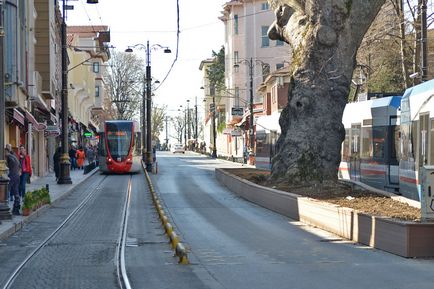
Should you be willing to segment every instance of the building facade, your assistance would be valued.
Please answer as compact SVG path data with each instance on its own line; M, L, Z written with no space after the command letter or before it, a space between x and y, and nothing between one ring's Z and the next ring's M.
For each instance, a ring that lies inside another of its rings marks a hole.
M61 9L62 1L36 0L21 1L17 0L10 0L3 3L4 17L3 21L5 31L3 44L5 110L4 142L11 144L16 151L21 144L26 148L32 159L33 178L46 175L53 170L53 154L58 145L62 128L60 124L62 76L61 36L60 31L62 20ZM73 113L80 121L85 123L87 128L91 126L96 130L99 125L98 115L102 108L104 94L102 70L96 73L73 76L74 84L87 92L87 98L80 94L74 94L69 98ZM110 40L108 27L103 26L91 35L84 37L78 37L77 45L90 46L85 52L75 50L68 55L70 68L78 61L76 54L91 55L96 67L108 60L109 54L105 44Z
M264 113L264 95L257 93L257 88L265 81L266 77L289 62L289 45L281 41L273 41L268 38L267 32L270 25L275 19L274 11L270 10L268 1L248 0L233 0L224 4L221 19L225 25L225 80L226 90L215 97L220 118L225 122L225 128L219 131L217 138L217 145L218 155L242 160L250 146L250 138L249 129L255 129L249 127L250 110L250 104L253 98L253 110L254 118Z

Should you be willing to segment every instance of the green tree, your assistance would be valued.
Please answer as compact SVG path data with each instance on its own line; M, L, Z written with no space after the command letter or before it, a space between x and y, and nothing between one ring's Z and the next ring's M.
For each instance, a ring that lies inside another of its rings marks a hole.
M209 66L206 71L206 74L209 81L212 86L214 86L215 92L217 94L222 91L225 90L225 51L223 45L220 50L218 52L212 51L212 56L214 60L214 63Z

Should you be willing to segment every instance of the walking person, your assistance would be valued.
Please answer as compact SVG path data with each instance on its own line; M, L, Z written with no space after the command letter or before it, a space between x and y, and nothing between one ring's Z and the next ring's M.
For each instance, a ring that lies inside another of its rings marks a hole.
M32 175L32 170L30 157L27 153L25 147L21 144L19 151L19 157L21 168L21 173L19 187L19 194L22 200L24 198L26 191L26 183L29 182Z
M84 168L84 164L86 156L82 146L80 146L76 153L77 163L77 167L78 169L82 169Z
M20 199L19 192L20 172L21 168L20 167L20 163L17 157L13 151L11 145L7 144L5 148L5 156L9 170L8 178L10 179L9 184L9 188L10 196L14 196L13 197L14 204L13 205L12 214L16 215L20 215Z

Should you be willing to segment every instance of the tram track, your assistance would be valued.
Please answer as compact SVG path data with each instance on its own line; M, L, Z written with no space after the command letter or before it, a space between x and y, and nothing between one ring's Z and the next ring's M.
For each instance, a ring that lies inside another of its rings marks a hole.
M101 186L108 176L104 176L98 183L84 198L66 218L61 222L59 226L55 229L31 252L23 260L10 275L7 280L1 288L6 289L12 288L16 280L18 280L19 276L27 265L31 264L32 260L46 247L47 247L56 236L66 228L66 225L78 217L80 213L85 207L97 194L101 190ZM121 217L120 228L115 253L115 263L119 288L126 289L130 289L131 287L126 271L125 256L125 245L126 245L129 209L131 199L132 179L132 175L129 175L128 183L127 187L125 200L123 206Z

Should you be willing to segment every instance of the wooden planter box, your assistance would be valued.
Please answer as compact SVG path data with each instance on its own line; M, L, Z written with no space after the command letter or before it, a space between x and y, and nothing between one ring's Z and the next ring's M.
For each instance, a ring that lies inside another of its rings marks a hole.
M234 192L245 199L293 219L318 227L347 239L351 240L404 257L434 257L434 223L424 223L401 221L387 218L370 216L350 209L308 198L295 194L261 186L238 177L223 169L215 169L216 179Z

